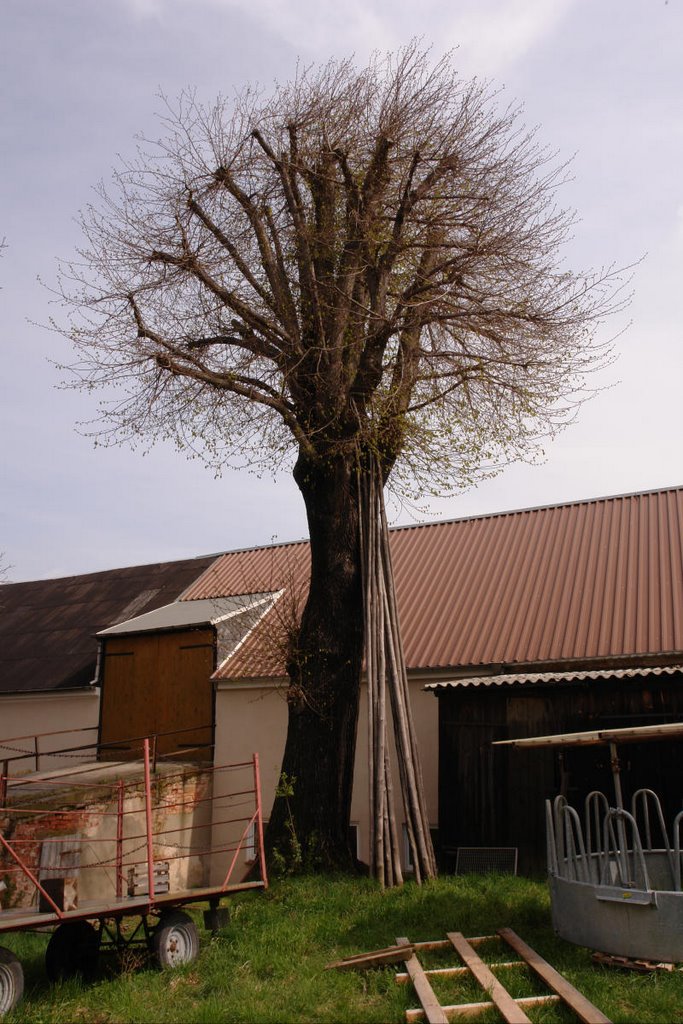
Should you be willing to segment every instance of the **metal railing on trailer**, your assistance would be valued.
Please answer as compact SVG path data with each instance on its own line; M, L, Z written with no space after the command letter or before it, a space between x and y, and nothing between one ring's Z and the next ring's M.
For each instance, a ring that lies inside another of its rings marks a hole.
M15 762L36 756L34 751L15 750L11 765L4 762L0 784L0 933L56 926L46 949L46 970L51 980L93 972L102 948L121 950L132 945L145 945L164 967L191 961L198 955L198 934L193 919L179 908L191 903L208 903L205 923L214 930L222 919L220 900L237 891L267 888L258 754L239 764L217 764L184 760L192 748L181 746L171 754L158 755L155 736L127 741L127 754L139 752L138 760L87 760L87 751L101 758L101 746L85 744L49 752L53 762L63 755L68 766L17 774ZM11 952L0 947L0 1016L19 1000L23 987L22 967ZM77 763L68 759L77 752Z

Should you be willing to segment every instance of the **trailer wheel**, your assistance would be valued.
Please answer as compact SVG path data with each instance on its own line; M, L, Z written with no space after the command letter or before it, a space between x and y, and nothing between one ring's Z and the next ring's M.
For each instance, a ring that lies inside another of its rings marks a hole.
M46 948L45 959L46 974L52 983L79 975L87 980L95 974L98 960L100 939L99 934L91 924L83 920L61 923L53 933Z
M13 1009L22 998L24 987L24 979L23 970L19 961L13 953L4 947L0 947L0 1018Z
M160 967L164 969L177 967L183 964L194 962L199 953L199 938L197 929L195 924L187 914L181 911L167 911L162 913L153 936L153 950Z

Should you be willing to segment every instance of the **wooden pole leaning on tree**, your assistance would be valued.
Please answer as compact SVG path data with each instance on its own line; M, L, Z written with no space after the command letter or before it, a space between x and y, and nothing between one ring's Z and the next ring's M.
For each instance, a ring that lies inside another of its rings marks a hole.
M429 828L422 774L413 721L394 584L381 472L378 462L374 458L370 470L361 474L361 543L364 577L365 629L365 649L368 701L368 747L369 751L371 872L383 886L401 885L403 880L400 858L400 838L396 823L389 746L387 738L387 689L392 720L407 835L416 882L436 876L437 869Z

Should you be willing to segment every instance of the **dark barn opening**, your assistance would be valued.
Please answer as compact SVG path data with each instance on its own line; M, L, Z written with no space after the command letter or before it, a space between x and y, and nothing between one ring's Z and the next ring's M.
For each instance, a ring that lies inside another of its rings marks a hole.
M536 684L444 685L436 689L439 701L439 820L442 847L447 867L459 846L518 847L520 874L536 875L545 873L545 800L562 792L582 816L584 799L591 790L600 789L614 804L608 747L586 747L569 750L545 749L512 749L492 746L496 740L683 721L683 674L648 674L619 678ZM659 796L668 823L682 807L683 787L681 776L683 742L671 741L623 745L620 755L625 805L629 806L634 789L652 788Z

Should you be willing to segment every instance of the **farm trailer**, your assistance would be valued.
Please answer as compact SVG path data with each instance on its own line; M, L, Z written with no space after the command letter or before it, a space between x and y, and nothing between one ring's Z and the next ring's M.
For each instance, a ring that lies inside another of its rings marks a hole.
M45 954L45 969L52 982L76 974L92 976L103 949L121 951L136 946L148 949L163 968L195 960L199 950L198 931L191 917L181 908L188 904L206 903L205 924L214 931L226 917L220 901L234 892L267 888L258 754L244 763L216 765L191 761L193 750L180 748L171 755L156 756L157 736L128 742L127 761L111 761L112 752L90 744L51 752L51 765L61 758L68 766L46 771L17 771L17 764L34 755L8 742L12 754L0 766L0 933L53 928ZM18 1003L23 991L23 970L17 956L0 945L0 1017Z

